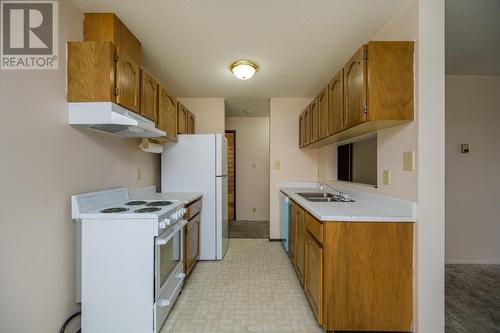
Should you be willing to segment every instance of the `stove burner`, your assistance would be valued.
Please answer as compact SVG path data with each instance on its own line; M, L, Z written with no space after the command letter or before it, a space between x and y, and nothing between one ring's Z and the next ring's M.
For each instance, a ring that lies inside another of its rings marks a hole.
M150 207L167 206L172 204L172 202L170 201L156 201L148 203L147 202L146 206Z
M109 208L102 210L101 209L101 213L115 213L124 212L128 210L127 208L117 207L113 207L115 208Z
M147 202L143 201L129 201L131 202L127 202L126 205L131 206L143 205Z
M146 208L142 208L134 211L137 213L146 213L159 211L162 209L160 208L152 207L148 207Z

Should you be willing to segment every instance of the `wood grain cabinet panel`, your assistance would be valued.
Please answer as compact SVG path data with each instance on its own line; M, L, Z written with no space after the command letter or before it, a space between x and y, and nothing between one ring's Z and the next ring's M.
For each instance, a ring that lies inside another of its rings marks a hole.
M311 125L310 134L310 143L313 143L319 140L319 116L318 99L316 98L311 102L310 107L310 114L311 112L310 121L310 127Z
M289 255L292 261L292 263L295 263L295 254L296 242L295 243L296 236L296 214L297 208L298 206L293 202L291 202L290 210L289 215L288 241L289 249Z
M347 63L344 68L344 83L345 113L344 124L346 128L349 128L359 124L366 120L366 116L365 109L367 112L366 77L366 64L365 53L366 47L362 46L356 53Z
M303 284L304 270L304 266L305 232L304 215L304 211L301 207L297 205L295 212L295 226L296 230L295 247L295 268L301 284Z
M189 220L187 224L184 228L184 266L186 275L190 274L195 266L199 256L199 246L200 224L200 218L201 214L197 214L197 215Z
M115 46L110 42L68 42L67 47L68 56L67 71L67 102L82 102L91 101L98 102L109 101L116 102L114 91L115 83L115 63L114 59L115 53Z
M177 130L178 128L178 134L188 134L188 113L187 115L188 110L187 109L182 103L178 102L178 108L177 106L178 114L178 125Z
M192 113L188 111L187 114L187 130L188 134L195 134L195 115Z
M304 145L304 141L305 135L304 137L305 131L305 120L304 113L303 111L299 117L299 146L301 149Z
M327 85L320 93L317 98L319 118L319 140L323 139L329 135L329 128L328 130L329 122L329 97L328 99L329 92L329 88Z
M141 43L115 15L111 13L85 13L84 24L84 41L108 41L113 43L116 48L115 60L116 64L115 85L113 88L117 103L132 111L139 113L140 105L140 75L141 53Z
M341 69L334 77L329 83L328 108L328 135L336 134L337 133L344 129L344 99L343 76L343 69Z
M304 289L314 314L319 324L322 325L323 321L323 248L309 232L305 232L305 257L304 280Z
M309 145L312 141L311 142L312 134L312 116L311 118L312 113L309 105L304 112L305 122L304 141L304 146L305 146Z
M177 141L177 102L174 96L168 92L166 88L160 85L158 93L158 112L157 127L161 130L165 131L167 134L164 140L169 141Z
M140 114L149 119L155 121L157 120L158 110L158 102L157 98L158 94L158 82L145 70L141 68L141 101Z

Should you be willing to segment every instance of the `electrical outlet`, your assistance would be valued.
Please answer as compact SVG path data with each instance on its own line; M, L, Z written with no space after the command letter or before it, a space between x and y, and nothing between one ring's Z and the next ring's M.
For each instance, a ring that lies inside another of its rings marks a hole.
M276 170L280 170L280 161L275 161L274 164L274 169Z
M414 151L408 151L403 153L403 159L404 161L403 166L403 170L406 171L414 171Z
M137 168L136 171L136 180L138 181L142 179L142 170L139 168Z
M390 171L388 170L384 170L383 173L383 184L386 185L390 185Z
M252 210L253 213L257 212L256 211L256 207L253 207Z

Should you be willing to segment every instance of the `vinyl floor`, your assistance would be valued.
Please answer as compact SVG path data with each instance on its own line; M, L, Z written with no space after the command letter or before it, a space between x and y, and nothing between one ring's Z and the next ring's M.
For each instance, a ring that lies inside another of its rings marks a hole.
M162 330L161 333L186 332L266 332L320 333L324 331L318 326L292 265L280 242L272 242L261 239L230 239L228 250L223 261L215 262L199 262L186 282L185 286Z
M496 333L500 332L500 265L472 265L446 265L445 272L445 306L446 304L445 317L446 333Z
M269 221L229 221L229 238L246 238L269 239Z

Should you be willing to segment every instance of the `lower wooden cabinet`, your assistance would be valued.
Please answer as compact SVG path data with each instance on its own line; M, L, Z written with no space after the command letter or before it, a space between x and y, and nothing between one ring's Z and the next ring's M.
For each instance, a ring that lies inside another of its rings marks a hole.
M303 284L304 272L304 252L305 246L304 248L305 235L304 214L304 210L300 206L296 205L295 213L295 226L296 230L295 233L296 237L295 242L295 253L294 262L295 268L301 284ZM293 202L292 205L295 205Z
M297 207L301 208L300 207L292 202L290 207L289 218L288 238L289 252L290 257L293 263L295 259L295 253L296 241L295 243L296 235L296 218L295 218Z
M185 227L184 232L184 266L186 275L189 275L195 266L199 256L199 245L200 225L200 221L201 213L190 219Z
M291 220L290 229L295 228L296 241L293 249L295 255L291 257L298 274L311 307L319 324L326 330L337 331L378 331L407 332L412 330L413 310L413 224L401 222L361 222L319 221L297 204L292 202L292 212L296 218ZM298 220L302 220L303 232L303 241L300 240L300 229ZM301 252L303 260L302 277L300 276ZM302 218L297 218L297 211L302 212ZM289 243L289 249L291 253L293 243Z
M323 324L322 316L323 312L323 250L322 246L309 232L305 232L305 256L304 279L304 289L312 309L319 324Z

